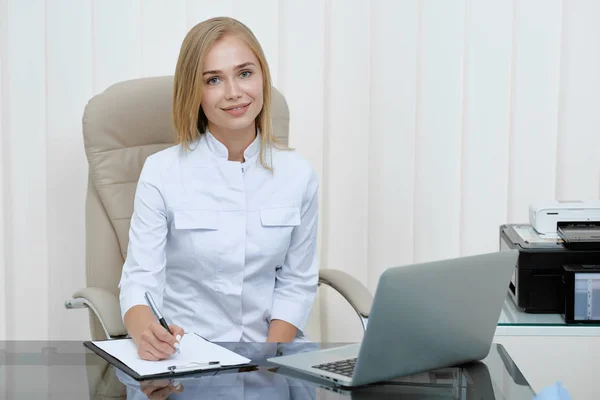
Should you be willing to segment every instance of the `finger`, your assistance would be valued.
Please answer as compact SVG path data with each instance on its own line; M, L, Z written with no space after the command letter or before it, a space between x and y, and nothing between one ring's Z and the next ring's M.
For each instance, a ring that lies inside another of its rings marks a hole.
M175 338L171 335L160 325L156 324L157 325L151 325L150 331L151 331L152 338L150 341L154 348L168 355L172 354L176 351L175 344L176 343Z
M140 346L138 349L138 355L139 355L141 359L149 361L158 361L158 358L151 353L146 350Z
M167 386L152 393L150 397L152 399L160 400L164 400L168 398L169 395L175 391L175 389L171 386Z
M171 330L171 331L175 337L176 341L174 345L178 352L180 351L180 344L184 334L184 330L180 327L176 325L171 325L169 326Z
M182 328L174 324L169 326L173 335L179 343L185 332L184 332L183 328ZM179 339L178 337L179 335Z
M178 383L172 385L174 391L177 392L183 392L184 388L182 384Z
M168 332L163 326L157 323L156 324L152 324L150 327L151 330L158 339L162 342L166 343L172 347L175 348L173 346L176 342L175 337Z
M140 387L143 393L147 395L148 397L157 390L161 389L169 385L169 381L151 381L147 383L142 383L141 382ZM159 383L159 382L163 382L164 383Z
M160 359L165 359L169 357L174 352L168 344L165 344L156 337L151 329L142 333L140 347L144 350L149 352Z
M161 360L169 358L172 353L166 352L161 350L160 347L155 347L152 343L146 342L142 345L142 349L148 353L155 357L155 360ZM165 345L167 349L171 348L169 346Z
M166 358L170 357L170 356L176 352L176 348L174 347L179 345L177 344L174 346L172 346L167 343L157 340L157 342L153 343L154 346L156 350L160 351L161 353L165 354Z
M145 389L149 390L151 392L158 390L156 389L161 389L170 385L172 381L163 379L161 380L141 381L140 386L143 390Z
M171 347L162 343L161 343L157 345L159 347L154 347L148 350L153 354L160 360L164 360L169 358L174 352L171 348Z
M155 352L151 349L145 349L143 352L143 356L141 357L145 360L152 361L158 361L163 359L167 357L164 357L160 354L155 354Z

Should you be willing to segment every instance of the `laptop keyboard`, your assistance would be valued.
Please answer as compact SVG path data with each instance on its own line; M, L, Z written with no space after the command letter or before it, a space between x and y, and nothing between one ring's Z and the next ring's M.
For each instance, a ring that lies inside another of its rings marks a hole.
M343 360L322 364L311 366L314 368L330 372L349 377L352 377L356 362L357 358L353 358L349 359Z

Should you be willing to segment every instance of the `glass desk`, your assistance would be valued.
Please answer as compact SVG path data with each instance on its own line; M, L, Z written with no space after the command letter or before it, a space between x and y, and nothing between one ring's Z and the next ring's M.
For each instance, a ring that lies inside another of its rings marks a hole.
M526 313L519 309L511 298L509 294L507 294L500 316L496 333L497 335L534 336L600 336L600 324L566 324L564 320L560 314L536 314Z
M501 345L493 345L485 361L458 367L447 368L403 378L378 385L367 386L350 391L332 387L319 380L301 377L296 373L278 368L267 362L266 358L270 357L283 348L285 354L293 353L298 345L279 345L263 343L222 344L250 358L258 366L247 371L233 371L181 378L175 382L166 380L137 382L113 367L79 342L0 342L0 399L141 399L266 399L393 399L500 399L531 400L535 396L528 383L510 357ZM311 348L332 348L335 344L310 344ZM307 344L300 344L297 351L305 351Z

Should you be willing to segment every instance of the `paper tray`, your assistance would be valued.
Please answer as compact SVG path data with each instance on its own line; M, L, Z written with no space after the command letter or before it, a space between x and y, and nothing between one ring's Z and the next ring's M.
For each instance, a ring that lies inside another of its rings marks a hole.
M563 239L565 247L575 250L600 249L600 223L598 222L572 223L568 222L558 222L557 229L557 234Z

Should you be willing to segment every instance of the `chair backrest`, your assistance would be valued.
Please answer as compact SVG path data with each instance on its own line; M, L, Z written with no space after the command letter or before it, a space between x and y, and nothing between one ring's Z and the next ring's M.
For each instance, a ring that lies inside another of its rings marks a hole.
M144 161L149 155L173 145L176 137L171 124L171 106L173 86L173 76L136 79L115 84L91 99L85 109L83 119L83 130L85 149L89 167L88 191L86 201L86 286L103 288L118 296L118 284L128 245L128 235L136 186ZM275 134L283 143L288 144L289 112L284 96L274 88L272 96L272 115ZM90 322L92 339L104 339L104 331L93 315Z

